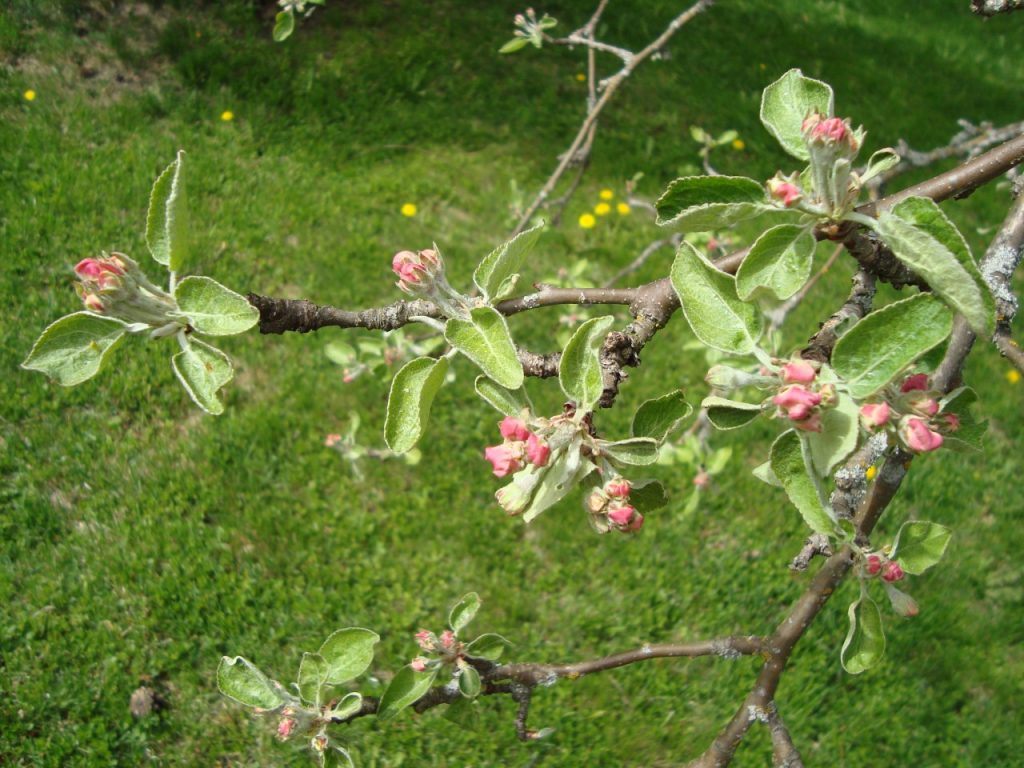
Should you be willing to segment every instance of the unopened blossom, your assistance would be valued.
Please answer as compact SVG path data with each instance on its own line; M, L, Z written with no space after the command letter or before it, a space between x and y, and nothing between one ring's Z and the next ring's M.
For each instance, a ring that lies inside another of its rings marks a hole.
M499 425L499 429L502 436L508 440L517 441L525 441L530 434L527 424L522 420L510 416L506 416Z
M632 486L628 479L622 477L618 477L606 483L604 490L607 495L612 497L625 498L629 496Z
M484 458L492 464L493 474L497 477L504 477L519 470L523 466L522 461L523 452L521 443L506 443L485 448Z
M289 717L285 717L279 722L277 730L278 736L283 740L288 739L294 730L297 724L295 719Z
M790 207L799 202L802 198L802 193L800 189L796 184L781 177L776 177L767 181L767 187L770 195L774 198L782 203L784 207Z
M424 672L426 669L428 660L424 657L418 656L411 661L409 665L415 672Z
M909 376L902 382L900 392L905 393L917 390L928 390L928 374L924 373L920 373Z
M695 486L699 488L706 488L710 483L710 474L702 467L695 476L692 481Z
M449 630L445 630L440 637L440 641L443 648L450 649L455 645L455 635L453 631Z
M939 411L939 404L934 398L928 397L919 397L911 401L911 408L916 412L925 416L933 416Z
M435 650L436 646L436 636L431 632L426 630L422 630L414 635L417 643L421 649L429 652Z
M623 527L629 524L636 513L636 509L631 506L625 505L612 508L608 511L608 518L617 526Z
M81 281L100 291L107 291L121 286L125 271L125 264L116 255L108 258L87 258L82 260L75 266L74 271Z
M945 423L948 430L954 432L960 428L961 424L959 417L953 413L947 413L942 415L942 419Z
M638 512L637 512L628 526L626 527L625 532L635 532L641 529L644 522L644 516Z
M900 565L894 561L887 562L882 571L881 578L885 581L890 583L898 581L904 578L905 574Z
M425 249L418 252L405 250L394 254L392 262L392 270L400 279L397 284L400 289L407 293L415 293L417 288L429 288L431 283L443 273L443 263L437 251L432 249Z
M822 428L821 413L816 411L807 417L802 419L796 419L792 421L792 426L799 430L807 432L821 432Z
M102 315L105 311L105 307L104 303L100 297L94 294L85 293L82 297L83 305L89 310Z
M885 402L879 403L868 403L861 406L860 411L861 420L865 427L869 429L877 428L886 424L890 418L891 412L889 405Z
M812 364L803 360L795 360L783 365L782 368L782 380L786 383L794 383L805 384L813 382L817 375L817 372Z
M325 436L324 445L328 447L332 447L338 443L342 441L342 436L337 433L330 433Z
M546 466L549 460L551 451L550 447L544 439L533 433L530 433L526 440L525 454L528 461L535 466L540 467Z
M865 570L870 575L877 575L881 570L883 565L882 558L876 554L867 555Z
M940 448L944 441L943 435L930 429L926 421L918 418L911 417L905 419L900 431L900 436L906 445L915 452L928 452Z
M810 417L812 409L821 403L821 395L811 391L800 385L792 385L784 389L773 397L772 402L787 411L787 417L796 422Z
M595 489L587 498L585 502L586 509L591 512L596 514L604 510L608 503L608 497L599 489Z

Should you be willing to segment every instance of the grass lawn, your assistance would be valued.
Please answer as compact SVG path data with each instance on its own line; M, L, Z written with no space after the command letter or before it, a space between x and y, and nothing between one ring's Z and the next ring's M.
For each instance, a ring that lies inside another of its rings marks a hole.
M366 444L380 447L388 382L364 376L347 385L324 349L345 332L226 339L238 371L223 417L205 417L189 402L168 365L173 341L123 343L111 368L82 386L66 390L18 367L46 324L78 307L70 269L80 258L116 248L155 274L142 237L150 184L179 148L188 151L193 255L189 269L237 289L357 308L396 300L389 258L397 249L441 246L455 286L467 286L475 263L512 230L514 203L531 199L575 131L583 109L582 52L563 49L496 55L511 33L516 3L330 1L284 45L271 42L272 3L136 3L11 0L0 14L0 296L6 309L0 367L0 764L23 766L306 766L310 759L217 692L213 675L222 654L242 654L282 681L335 628L357 625L378 630L383 640L361 692L375 695L416 652L412 632L442 627L450 603L471 589L485 600L472 629L504 634L517 660L572 661L653 643L768 631L809 580L785 568L804 540L804 525L782 494L751 477L778 429L769 423L713 437L734 456L693 515L681 514L694 474L682 465L653 468L675 499L635 537L596 536L575 497L526 527L497 508L482 447L495 441L497 416L472 394L473 370L462 360L436 402L420 465L366 460L359 478L322 441L357 412ZM765 179L788 162L756 118L761 89L792 66L833 84L839 112L868 127L868 152L904 138L922 150L947 142L961 118L1000 124L1020 119L1022 13L981 22L965 2L735 0L721 3L680 31L661 60L643 65L602 117L591 167L559 226L546 234L527 281L546 279L586 259L585 277L599 285L660 234L643 211L600 218L592 230L575 223L608 187L621 199L625 181L642 172L637 193L650 199L699 160L688 127L738 131L745 147L715 152L719 171ZM891 537L905 518L934 519L956 531L942 566L911 582L922 615L902 621L886 610L888 648L885 663L858 678L844 674L838 660L853 586L848 583L800 643L779 691L778 705L809 765L1013 766L1024 751L1024 585L1021 472L1024 386L992 349L975 352L966 371L990 422L984 454L935 453L917 461L881 528ZM512 701L483 700L477 730L457 727L436 711L379 724L369 717L338 731L359 766L680 766L703 750L749 689L759 662L704 660L646 663L537 691L530 726L556 728L547 740L523 745L514 738ZM651 342L613 411L597 416L602 433L625 436L636 404L681 385L694 403L706 394L704 353L683 350L693 336L678 317ZM682 3L612 3L599 34L613 42L639 47L655 36ZM1007 186L993 185L945 206L979 256L1007 209ZM845 295L852 267L841 260L786 326L780 350L796 350ZM551 308L512 319L515 336L537 351L552 351L560 310ZM543 6L567 30L585 22L593 2L566 0ZM771 751L766 731L754 729L735 764L762 767ZM156 690L162 706L133 718L128 700L140 685ZM530 381L534 401L553 412L561 404L555 383ZM666 275L672 256L663 250L629 281Z

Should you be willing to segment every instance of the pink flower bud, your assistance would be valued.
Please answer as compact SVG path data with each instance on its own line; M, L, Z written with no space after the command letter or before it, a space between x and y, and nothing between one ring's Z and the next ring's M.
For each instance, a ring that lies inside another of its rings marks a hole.
M794 421L800 421L805 420L811 416L813 412L813 407L800 403L789 408L787 412L787 417Z
M392 270L400 279L396 285L406 293L415 293L419 287L422 292L431 285L443 272L443 265L439 254L434 249L425 249L417 253L407 250L396 253L392 260Z
M456 640L454 632L450 630L446 630L441 634L440 640L443 648L450 649L455 645Z
M526 458L532 464L538 467L546 466L550 456L551 450L547 442L533 433L530 433L526 441Z
M626 527L625 532L636 532L642 528L644 521L644 516L638 512L637 512L633 518L632 522Z
M821 415L818 411L807 418L800 420L794 420L791 425L798 430L809 432L822 432L822 426Z
M848 129L844 121L839 118L833 117L818 122L811 127L810 133L811 139L820 139L832 142L838 142L843 140L847 136Z
M811 363L803 360L798 360L786 364L782 366L782 380L786 383L795 383L806 384L812 382L816 378L817 372Z
M719 243L716 238L711 237L706 244L706 248L709 252L713 252L718 249Z
M769 193L772 197L782 202L785 207L790 207L799 202L802 198L802 193L799 187L792 182L776 177L768 181L767 185Z
M876 554L867 555L865 571L870 575L877 575L882 568L882 558Z
M869 403L862 406L860 412L862 422L868 430L885 425L888 421L890 417L890 407L885 401L881 403Z
M625 505L612 508L608 513L609 520L617 527L624 528L630 524L637 512L632 506Z
M794 406L801 405L812 407L819 405L822 397L818 394L810 391L800 385L794 385L785 388L778 393L772 400L773 403L785 409L789 409Z
M433 632L422 630L414 635L417 643L422 650L430 652L435 650L436 646L436 638Z
M885 566L882 572L881 577L883 580L890 583L898 581L903 579L905 575L903 570L897 562L893 561L889 561Z
M814 112L807 116L803 121L801 125L801 131L803 134L807 134L811 131L822 121L822 117L820 113Z
M292 718L286 717L279 722L277 730L278 736L283 740L289 738L298 723Z
M427 659L421 656L418 656L411 661L409 665L415 672L425 672L427 665Z
M953 413L947 413L942 416L943 421L945 421L947 429L952 432L959 430L961 423L959 417Z
M328 447L332 447L338 443L342 440L342 436L337 433L330 433L325 436L324 445Z
M586 508L591 512L595 514L602 512L608 504L608 499L606 495L599 490L594 490L588 497L586 501Z
M522 444L516 444L504 443L504 444L485 448L484 458L491 463L493 468L493 474L497 477L504 477L519 470L522 466Z
M922 397L911 400L911 406L914 411L925 416L933 416L938 412L939 406L938 402L934 398L926 397Z
M517 441L524 441L531 435L525 422L507 415L499 425L499 429L502 436L508 440Z
M74 268L75 273L83 282L95 285L97 289L102 290L115 289L121 285L121 277L125 275L124 263L115 257L102 259L88 258L82 260Z
M910 449L916 452L928 452L939 448L944 442L943 436L929 428L926 422L920 419L911 417L904 420L900 433L901 438Z
M710 476L705 469L701 468L692 480L693 484L699 488L706 488L710 483Z
M923 391L928 389L928 375L925 373L919 373L907 377L903 382L901 386L901 392L905 393L916 390L921 390Z
M604 491L608 496L620 498L628 498L632 487L630 481L622 477L618 477L609 481L605 486Z
M83 297L83 303L86 309L98 314L103 314L105 310L104 304L101 298L94 294L85 294Z

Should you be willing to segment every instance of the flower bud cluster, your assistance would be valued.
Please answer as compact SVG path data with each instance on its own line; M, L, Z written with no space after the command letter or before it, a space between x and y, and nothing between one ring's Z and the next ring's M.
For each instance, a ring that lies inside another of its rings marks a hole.
M429 630L421 630L414 635L417 644L427 655L419 655L410 662L410 667L417 672L422 672L447 663L457 664L463 661L465 654L465 644L459 641L455 633L448 628L439 636Z
M822 428L821 418L824 410L835 405L837 397L834 385L818 383L818 371L811 362L797 359L784 364L779 373L783 385L772 399L772 403L779 407L776 416L789 419L793 427L803 431L820 432Z
M504 440L501 444L487 447L484 452L485 459L491 463L495 477L504 477L520 470L527 463L537 467L545 467L550 459L551 450L547 441L537 433L531 431L525 421L507 415L498 426Z
M447 317L464 317L472 304L469 298L459 293L452 288L446 279L444 262L435 244L433 248L417 251L401 250L392 257L392 271L400 278L396 284L405 293L433 301Z
M869 576L879 576L884 581L888 583L893 583L901 580L905 577L905 573L901 566L895 561L888 558L883 552L869 553L865 558L863 568L865 573Z
M632 488L631 482L623 477L619 476L611 479L600 488L595 488L585 500L585 505L594 526L599 532L604 533L614 529L624 533L632 533L640 530L644 522L644 516L629 503L629 498Z
M178 307L173 297L150 282L135 262L126 255L115 252L108 256L82 259L73 270L80 281L74 286L86 309L94 313L113 317L132 324L142 324L153 328L155 332L174 332L185 324L176 314Z
M887 398L879 402L870 402L860 406L861 424L869 431L884 429L894 432L908 449L917 453L929 452L937 449L943 445L945 435L955 432L960 428L960 419L955 413L942 413L939 399L939 393L929 388L928 374L920 373L908 376L901 382L898 393L891 388L885 393Z

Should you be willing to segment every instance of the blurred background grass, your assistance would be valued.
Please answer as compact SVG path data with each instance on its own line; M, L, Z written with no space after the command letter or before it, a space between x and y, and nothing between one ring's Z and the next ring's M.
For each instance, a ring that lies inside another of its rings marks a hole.
M347 386L322 350L340 331L300 337L242 337L224 342L239 369L224 417L204 418L187 400L170 371L168 345L132 340L116 352L116 366L69 391L16 367L46 323L77 308L69 268L82 257L117 248L144 261L143 225L150 183L180 147L189 151L194 260L190 268L239 290L307 298L346 307L393 301L390 253L438 242L457 286L512 227L511 203L538 188L582 118L582 52L560 49L498 57L519 6L509 3L331 1L282 46L270 42L273 3L136 3L11 0L0 14L0 293L6 306L0 404L0 762L12 765L308 765L308 760L215 691L214 670L221 654L242 654L287 681L302 655L338 626L368 625L384 638L364 693L379 693L387 676L415 654L411 632L441 627L450 602L472 588L486 600L473 628L513 639L516 660L574 660L639 645L770 629L807 582L784 567L803 540L802 524L780 493L756 482L747 471L766 457L771 425L715 437L736 450L728 472L689 519L679 514L693 475L679 466L654 469L676 499L634 538L594 536L574 501L548 512L528 529L499 511L481 449L495 439L496 415L473 398L468 365L436 402L421 466L369 462L361 483L321 442L359 412L366 442L380 443L387 383L363 378ZM677 34L662 60L644 65L603 116L590 170L561 227L545 235L531 281L587 258L591 280L605 280L658 234L641 210L581 230L576 218L640 171L639 194L651 198L697 159L688 126L738 131L745 147L715 153L718 170L762 178L790 165L757 122L760 89L792 66L833 83L839 111L869 128L868 151L904 138L920 149L946 143L959 119L1020 120L1022 17L975 20L965 2L737 0L721 3ZM912 622L889 617L885 664L854 679L837 663L850 589L837 597L799 646L779 692L780 709L811 765L1019 765L1024 626L1019 484L1023 387L991 350L981 349L967 370L991 423L985 455L940 453L918 461L883 527L890 535L907 516L937 520L957 532L943 566L910 584L923 612ZM678 765L702 751L752 682L758 663L699 660L639 665L538 692L530 722L557 729L545 742L523 745L514 740L511 701L484 701L480 731L460 730L434 712L379 726L369 718L339 732L360 765ZM680 352L691 335L678 320L657 336L600 429L624 435L632 407L680 385L695 403L705 394L703 355ZM612 3L599 34L612 42L639 47L659 32L682 3ZM1007 189L994 184L946 208L979 254L1006 210ZM850 267L841 262L787 326L783 349L796 348L845 294ZM516 337L546 352L559 310L515 318ZM541 7L572 29L588 18L593 2L566 0ZM143 719L129 715L129 696L142 684L156 689L165 706ZM769 739L756 729L741 749L737 765L766 765ZM553 409L560 400L551 383L530 382L535 399ZM671 255L662 251L634 279L665 275Z

